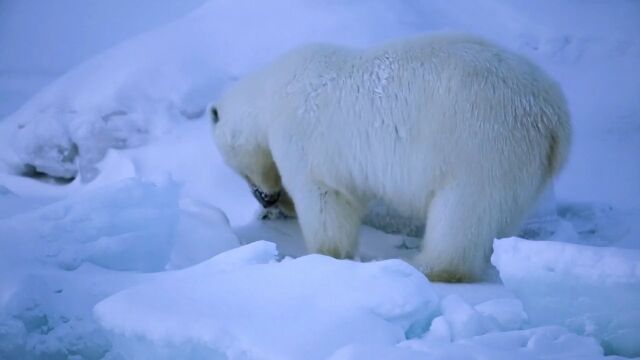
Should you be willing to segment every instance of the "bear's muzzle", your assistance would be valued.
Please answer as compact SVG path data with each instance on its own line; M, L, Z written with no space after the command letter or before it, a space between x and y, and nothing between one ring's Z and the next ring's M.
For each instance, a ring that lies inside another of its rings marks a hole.
M275 205L279 201L281 193L280 191L272 194L267 193L263 191L256 185L251 185L251 190L253 195L264 208L269 208Z

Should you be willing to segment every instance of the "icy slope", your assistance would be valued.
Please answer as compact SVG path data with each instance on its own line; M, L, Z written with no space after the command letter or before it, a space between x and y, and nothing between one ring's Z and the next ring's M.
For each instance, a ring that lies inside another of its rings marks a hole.
M0 120L13 112L45 85L97 53L111 47L128 38L183 16L201 4L205 0L187 0L183 1L161 0L140 0L133 2L126 0L114 0L106 2L99 0L61 0L54 2L34 0L21 0L0 2L0 85Z
M22 163L32 164L38 170L57 177L71 178L79 171L87 182L95 176L94 164L102 158L107 148L128 148L144 144L154 135L166 131L172 122L199 118L203 113L205 105L214 99L223 85L297 44L310 41L335 40L350 44L367 44L409 32L395 17L410 14L388 3L370 7L363 2L340 7L336 1L321 6L299 1L287 0L260 5L252 1L231 2L219 1L209 3L181 20L127 42L86 62L45 89L7 120L18 138L15 146ZM277 17L264 16L265 13L281 14ZM294 14L308 14L301 17Z

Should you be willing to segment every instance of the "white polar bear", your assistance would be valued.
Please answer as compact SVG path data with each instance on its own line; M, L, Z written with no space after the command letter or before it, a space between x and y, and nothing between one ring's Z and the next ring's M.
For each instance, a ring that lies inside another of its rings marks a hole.
M214 123L215 141L226 162L249 182L265 207L292 199L308 250L341 258L352 257L356 252L359 227L369 203L376 200L411 216L427 217L422 250L412 262L432 280L455 281L472 281L482 276L495 238L513 235L528 209L562 166L567 156L571 134L569 115L563 94L555 82L527 59L475 37L458 34L438 34L399 41L369 50L360 50L328 45L310 45L292 51L260 71L235 83L210 110Z

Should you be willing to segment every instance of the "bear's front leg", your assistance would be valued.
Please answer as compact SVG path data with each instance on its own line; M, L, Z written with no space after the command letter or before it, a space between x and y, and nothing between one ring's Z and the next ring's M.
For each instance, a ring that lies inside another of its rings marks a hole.
M338 191L317 185L311 185L298 189L293 196L296 210L304 238L309 252L322 254L338 258L353 258L356 252L359 227L363 216L363 207L348 199Z

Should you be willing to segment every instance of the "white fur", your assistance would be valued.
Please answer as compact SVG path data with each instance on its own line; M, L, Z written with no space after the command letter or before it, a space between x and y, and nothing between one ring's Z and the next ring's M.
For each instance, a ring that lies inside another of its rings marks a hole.
M220 120L214 131L217 144L228 164L265 191L274 192L284 187L292 197L309 251L349 258L356 252L358 229L367 205L376 198L406 214L427 217L423 248L413 263L432 278L448 280L473 280L482 275L494 238L513 234L525 213L565 161L571 137L569 116L561 90L548 76L526 59L480 39L464 35L440 34L395 42L379 48L359 50L327 45L311 45L294 50L258 73L241 80L228 91L217 105Z

